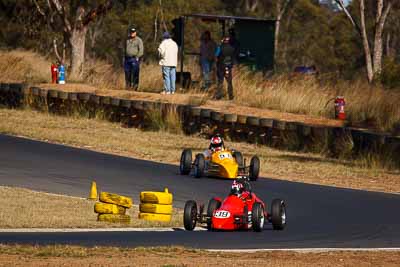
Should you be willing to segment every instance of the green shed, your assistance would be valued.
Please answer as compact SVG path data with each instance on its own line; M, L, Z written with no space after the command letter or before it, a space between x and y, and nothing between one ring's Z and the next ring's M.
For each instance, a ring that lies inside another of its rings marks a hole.
M221 25L221 37L227 34L228 30L233 29L235 33L236 37L240 44L239 63L247 65L253 70L264 71L272 70L274 67L274 50L275 20L269 19L262 19L249 17L226 16L205 14L186 14L173 21L174 27L173 33L175 41L177 42L180 47L180 53L181 59L183 59L186 54L190 54L190 52L185 51L185 23L190 19L198 19L209 22L214 22ZM184 73L184 60L181 61L181 73Z

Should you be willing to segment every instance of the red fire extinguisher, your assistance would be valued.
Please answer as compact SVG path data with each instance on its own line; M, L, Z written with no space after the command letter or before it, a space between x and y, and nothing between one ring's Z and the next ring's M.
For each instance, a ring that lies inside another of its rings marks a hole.
M335 105L335 118L340 120L344 120L346 119L345 108L345 100L343 96L337 96L335 99L334 103Z
M52 79L52 83L57 83L58 79L58 68L56 64L54 62L51 66L51 73Z

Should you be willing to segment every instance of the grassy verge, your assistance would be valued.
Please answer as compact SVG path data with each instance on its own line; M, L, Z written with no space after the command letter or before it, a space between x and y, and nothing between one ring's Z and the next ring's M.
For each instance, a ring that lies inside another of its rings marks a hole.
M127 210L127 214L131 216L131 223L127 224L118 224L102 222L97 222L97 215L94 211L94 202L86 199L75 197L45 193L20 188L6 187L0 186L0 208L0 228L98 228L121 227L178 227L182 226L182 213L178 210L174 210L173 218L170 223L156 222L152 222L138 219L138 205L135 205L131 208Z
M258 266L310 266L311 261L313 266L396 266L400 260L400 252L332 252L310 253L284 252L266 252L244 253L212 252L194 249L187 249L179 247L133 248L100 247L90 248L71 246L40 246L0 245L0 265L25 266L34 266L41 265L45 262L47 266L161 266L239 266L243 265Z
M349 123L354 126L365 127L392 132L396 134L400 134L400 110L397 105L400 100L400 91L395 89L387 90L378 85L370 85L365 81L336 81L332 82L305 77L277 76L268 79L260 73L253 73L244 68L235 68L234 77L235 99L232 104L256 108L328 118L334 118L334 108L331 99L342 94L346 100L346 111ZM50 81L49 60L40 55L29 51L15 50L13 51L0 51L0 62L4 63L0 67L0 81L25 81L31 83L41 83ZM83 81L99 89L109 91L124 91L124 74L122 68L117 68L101 60L89 60L86 65ZM140 90L147 92L160 92L162 88L162 79L160 67L156 62L149 62L141 66ZM190 71L194 80L201 80L198 62L188 62L186 71ZM214 95L215 87L214 85L206 96L207 100ZM190 89L190 93L198 93L198 88ZM70 81L67 76L68 83L80 81Z
M102 121L71 117L54 116L30 110L16 110L0 109L0 132L4 133L75 146L103 152L167 163L178 164L182 148L191 148L196 152L202 151L209 144L205 139L194 136L187 136L176 134L172 134L162 130L158 132L143 131L133 128L123 128L118 124ZM350 162L333 159L328 159L318 154L287 152L253 144L226 142L228 146L241 151L248 159L251 155L258 154L261 159L261 171L263 176L286 180L359 189L397 193L400 192L400 171L389 171L376 166L369 168L365 166L365 162Z

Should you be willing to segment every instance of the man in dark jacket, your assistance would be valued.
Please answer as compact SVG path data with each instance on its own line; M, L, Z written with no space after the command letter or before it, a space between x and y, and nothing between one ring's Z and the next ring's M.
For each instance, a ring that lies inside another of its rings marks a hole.
M217 49L216 53L217 61L217 76L218 80L217 91L215 97L217 99L223 98L225 94L223 88L223 83L225 77L228 85L228 96L231 101L234 97L233 91L232 76L232 70L236 60L235 57L235 49L230 42L230 38L231 37L227 36L223 38L221 45Z
M140 59L143 55L143 43L141 39L137 35L135 28L131 28L129 37L126 42L125 53L124 65L125 75L126 87L128 90L131 88L136 91L138 88L139 83L140 65Z

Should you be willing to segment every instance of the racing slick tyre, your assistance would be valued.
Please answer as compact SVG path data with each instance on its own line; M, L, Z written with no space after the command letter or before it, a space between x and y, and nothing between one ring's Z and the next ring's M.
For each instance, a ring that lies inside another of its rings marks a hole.
M141 203L139 206L140 213L141 212L146 213L165 214L172 214L172 209L173 211L172 205L167 205L148 203Z
M150 221L154 221L169 222L171 221L172 215L170 214L162 214L148 213L140 212L138 216L140 220L141 219L142 219Z
M173 201L173 195L166 190L165 192L144 191L143 190L140 194L140 201L143 203L149 203L167 205L171 205Z
M196 157L194 165L194 176L197 178L199 178L203 176L204 175L205 163L205 158L203 154L197 154Z
M264 211L263 207L260 202L256 202L253 204L252 211L252 227L255 232L260 232L263 230L264 224Z
M180 164L180 174L183 175L187 175L190 173L192 162L192 153L191 149L184 149L181 155Z
M221 202L213 198L209 201L207 209L207 228L209 231L212 230L212 217L214 213L214 211L220 208L221 204Z
M252 181L256 181L258 179L259 175L260 165L260 161L258 157L257 156L253 156L251 159L250 163L249 176L250 180Z
M185 203L184 212L184 228L189 231L191 231L195 228L197 221L197 205L195 201L191 200L190 200Z
M239 168L243 168L243 164L244 165L242 153L238 151L234 151L233 153L233 157L234 157L237 163Z
M275 199L272 201L271 210L271 220L273 227L274 230L282 230L285 228L286 224L286 207L284 201L280 199Z
M98 202L96 204L95 202L94 209L95 213L104 214L120 214L124 215L126 212L126 208L124 207L113 204Z
M126 208L131 208L133 203L131 198L128 197L115 194L106 192L101 192L99 198L101 202L107 203L114 204L125 207Z

